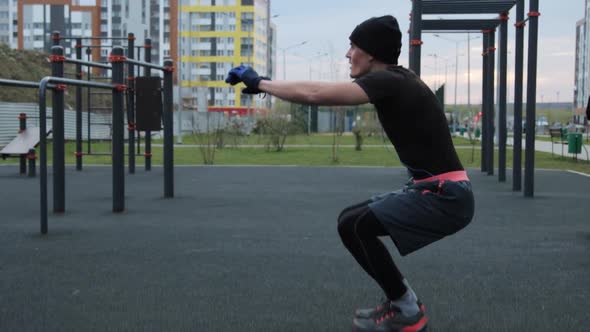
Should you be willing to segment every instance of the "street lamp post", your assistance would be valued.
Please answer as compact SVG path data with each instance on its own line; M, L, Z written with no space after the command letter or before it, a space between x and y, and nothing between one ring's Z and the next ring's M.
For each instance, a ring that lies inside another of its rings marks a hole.
M268 21L271 18L275 18L279 16L279 14L276 14L269 17L261 17L252 19L252 25L248 32L248 40L252 43L248 53L248 65L256 70L255 62L256 62L255 49L256 41L255 43L256 35L255 30L257 22L261 22L266 21L265 25L268 30ZM248 109L247 107L248 126L251 128L254 122L253 119L254 115L252 111L254 102L253 103L254 97L253 95L248 95ZM268 58L266 71L268 72ZM268 35L268 31L266 32Z
M435 75L434 90L436 91L438 88L438 55L435 53L431 54L428 54L428 56L430 56L434 58L435 62L434 67Z
M321 57L328 55L327 51L324 53L319 53L312 57L308 58L309 62L309 79L311 82L312 78L312 60ZM311 105L308 105L307 120L307 129L308 137L311 133Z
M307 41L303 41L303 42L298 43L281 49L281 50L283 54L283 80L286 80L286 51L303 45L307 43Z

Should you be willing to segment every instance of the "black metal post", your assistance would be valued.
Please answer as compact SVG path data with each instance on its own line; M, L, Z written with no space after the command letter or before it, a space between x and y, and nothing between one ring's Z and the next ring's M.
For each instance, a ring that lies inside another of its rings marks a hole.
M524 36L524 29L525 25L524 20L524 0L517 0L516 19L516 35L515 58L515 80L514 111L513 155L513 191L518 191L522 190L522 127L523 95L523 90Z
M409 49L409 63L410 69L420 76L421 72L421 47L422 43L421 39L422 31L422 0L412 0L412 7L411 30L410 34L411 38Z
M40 134L40 141L39 145L40 153L40 228L41 234L47 234L48 228L47 183L47 146L46 103L46 87L49 83L49 79L44 78L39 85L39 112Z
M26 119L27 121L27 115L24 113L20 113L19 116L19 133L23 133L27 128ZM20 174L26 174L27 169L26 168L26 155L20 155L20 163L19 161L20 167Z
M36 153L35 149L29 149L27 156L29 169L28 176L31 177L35 177L36 175L36 168L35 163L36 157Z
M112 84L116 86L112 93L113 100L112 119L113 134L112 141L112 163L113 207L113 212L122 212L125 208L124 196L125 190L124 159L124 116L123 112L124 102L124 98L123 94L125 89L124 82L124 65L125 59L123 55L124 51L122 47L117 46L112 49L112 53L109 60L112 64Z
M538 40L538 32L539 0L530 0L529 25L528 60L527 96L526 113L526 134L525 157L524 197L534 197L534 179L535 157L535 133L536 111L536 94L537 72Z
M61 86L53 89L52 98L52 125L53 147L53 200L54 212L61 213L65 211L65 152L64 117L64 94L65 86ZM51 59L52 77L63 77L64 67L63 47L59 46L52 46ZM41 131L41 135L46 132Z
M127 113L128 135L128 166L130 175L135 173L135 91L135 67L132 63L127 63L128 72L127 87ZM135 38L133 33L128 33L127 58L130 59L134 59L135 43Z
M58 31L53 31L52 34L52 46L59 46L60 44L60 40L61 40L60 36L60 32Z
M86 104L87 112L87 154L91 155L91 107L92 103L91 96L91 88L89 85L86 90L87 92L87 100ZM92 60L91 58L92 52L91 48L86 48L87 62ZM87 78L89 82L91 79L92 70L91 67L87 67Z
M82 87L77 85L76 90L76 150L75 154L76 158L76 170L81 171L82 169L82 106ZM82 39L77 37L76 42L76 59L82 61ZM81 80L82 78L82 64L76 64L76 79Z
M164 137L164 197L169 198L174 197L173 151L173 76L174 68L172 59L166 59L164 62L164 66L167 70L163 71L163 78L164 82L163 89L164 96L163 113Z
M145 131L145 147L144 151L145 161L145 170L150 172L151 168L151 159L152 155L151 150L151 131L147 130L149 131ZM144 61L147 63L151 63L152 43L151 38L146 38L144 46ZM149 77L151 76L151 68L147 67L144 67L144 76Z
M498 176L499 182L506 182L506 160L507 120L507 59L508 45L507 41L508 35L508 14L504 13L500 17L501 22L500 27L499 56L499 67L500 65L498 76L499 91L498 100L499 104L498 125L498 145L499 149L498 156Z
M487 172L487 119L488 115L487 108L487 99L488 91L487 87L488 81L488 47L489 31L485 30L487 31L483 31L483 41L482 64L482 94L481 117L481 162L481 172Z
M488 164L487 169L488 175L494 175L494 155L495 151L494 146L495 124L494 122L495 118L495 108L494 101L495 95L494 91L495 81L495 39L495 30L492 30L489 35L488 44L488 94L487 98L488 104L487 109L488 113L487 118L487 162Z

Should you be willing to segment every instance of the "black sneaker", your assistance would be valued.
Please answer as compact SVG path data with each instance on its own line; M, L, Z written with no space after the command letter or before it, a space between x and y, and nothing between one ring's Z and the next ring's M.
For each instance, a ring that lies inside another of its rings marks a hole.
M385 298L380 304L373 308L357 309L355 311L355 317L360 318L365 318L365 319L373 317L373 316L378 314L390 306L390 300L386 299ZM421 312L425 313L426 309L424 304L419 300L417 300L417 304Z
M390 304L387 306L380 306L382 307L380 311L374 313L372 317L366 318L355 317L353 321L353 332L424 332L427 328L427 318L424 311L420 310L416 315L409 317L404 316L396 306Z

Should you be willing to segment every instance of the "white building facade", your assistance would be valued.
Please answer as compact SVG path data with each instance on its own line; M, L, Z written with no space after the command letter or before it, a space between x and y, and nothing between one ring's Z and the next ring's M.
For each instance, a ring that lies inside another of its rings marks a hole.
M586 0L585 3L585 17L576 23L576 46L575 67L574 108L576 111L577 115L583 114L590 97L590 52L589 48L590 42L590 36L589 32L590 24L590 1Z

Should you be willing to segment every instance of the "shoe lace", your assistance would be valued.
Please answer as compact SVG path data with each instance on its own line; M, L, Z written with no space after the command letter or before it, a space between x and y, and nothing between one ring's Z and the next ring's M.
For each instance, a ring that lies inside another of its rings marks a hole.
M390 301L388 299L387 304L381 304L384 306L380 311L378 315L376 316L375 321L376 324L379 325L390 319L394 317L396 313L395 314L396 309L392 306Z
M379 313L389 308L390 304L390 300L387 298L382 298L381 302L377 305L374 309L376 313Z

